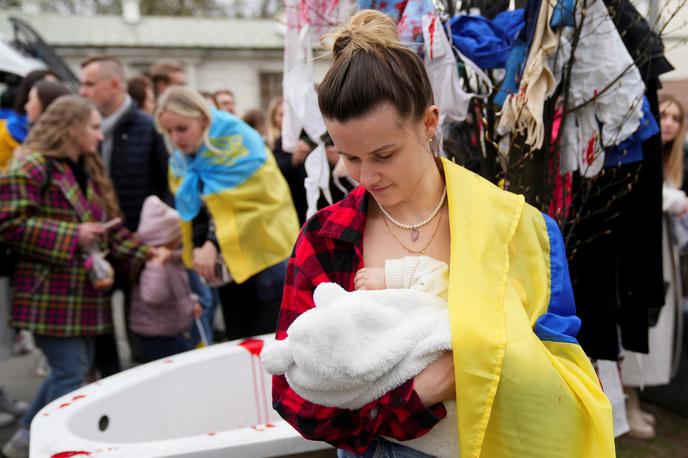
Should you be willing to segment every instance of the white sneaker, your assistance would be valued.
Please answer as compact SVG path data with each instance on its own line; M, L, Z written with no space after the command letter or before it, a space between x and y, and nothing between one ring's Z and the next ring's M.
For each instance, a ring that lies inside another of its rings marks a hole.
M44 355L41 355L35 372L37 376L44 377L44 378L48 376L50 372L50 368L47 359Z
M2 452L6 458L29 458L29 429L22 427L17 430L11 438L2 448Z
M23 415L29 407L27 403L23 401L18 400L8 395L4 389L0 388L0 413L7 413L16 417Z
M29 331L22 329L17 334L13 343L12 350L14 354L27 354L35 350L36 348L32 335Z
M2 412L0 412L0 428L4 428L14 423L15 417L12 415L8 413Z

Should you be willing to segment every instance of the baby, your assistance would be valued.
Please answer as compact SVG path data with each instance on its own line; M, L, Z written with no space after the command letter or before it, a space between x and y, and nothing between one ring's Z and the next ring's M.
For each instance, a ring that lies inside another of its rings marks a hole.
M446 263L427 256L408 256L400 259L386 260L384 268L365 267L356 273L354 282L356 290L406 289L422 291L447 299L448 283L448 267Z
M287 330L288 337L266 347L261 355L266 371L278 375L284 374L291 388L305 399L320 405L350 409L358 409L411 379L451 347L447 302L449 272L447 264L426 256L387 260L384 268L363 268L355 276L355 291L348 292L335 283L321 283L314 292L315 307L298 316ZM434 456L459 456L454 402L447 402L447 417L423 437L403 444Z

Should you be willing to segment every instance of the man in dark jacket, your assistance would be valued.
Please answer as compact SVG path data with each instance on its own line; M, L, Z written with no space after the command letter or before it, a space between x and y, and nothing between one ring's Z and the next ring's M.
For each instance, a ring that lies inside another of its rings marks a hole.
M156 130L151 116L139 110L128 94L123 67L120 61L113 56L99 55L90 58L82 63L81 87L80 94L92 100L103 117L102 125L104 137L101 147L101 156L115 189L124 218L124 224L132 232L137 230L143 202L150 195L156 195L162 199L169 201L167 178L168 155L163 139ZM102 376L107 376L120 370L119 359L114 338L111 336L96 343L96 366ZM125 310L128 324L128 313L130 301L130 285L124 275L120 275L117 280L118 286L125 292ZM137 342L131 334L127 324L127 333L134 360L140 360Z
M105 138L101 147L102 158L114 185L125 220L126 227L132 231L136 231L143 202L147 196L154 194L165 200L167 196L167 153L163 139L156 131L152 117L138 109L128 95L126 81L121 63L115 57L100 55L91 58L82 63L81 94L94 102L103 117L103 131Z

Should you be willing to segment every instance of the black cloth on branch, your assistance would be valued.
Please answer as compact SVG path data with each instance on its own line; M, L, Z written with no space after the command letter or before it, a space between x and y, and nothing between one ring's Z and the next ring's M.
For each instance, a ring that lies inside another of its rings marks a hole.
M662 187L663 175L661 138L659 134L642 143L643 161L608 170L596 179L593 188L600 193L587 199L582 207L579 192L572 208L581 215L593 212L593 216L582 221L571 228L571 238L582 243L571 255L571 273L578 312L583 324L578 339L588 356L597 359L617 360L619 353L619 340L625 349L643 353L648 352L648 327L654 323L664 302L664 282L662 270ZM657 91L661 86L658 77L673 68L663 55L664 47L660 37L656 34L628 0L605 0L611 16L629 52L634 59L646 85L646 94L655 117L659 120ZM585 178L577 177L574 186L584 182Z

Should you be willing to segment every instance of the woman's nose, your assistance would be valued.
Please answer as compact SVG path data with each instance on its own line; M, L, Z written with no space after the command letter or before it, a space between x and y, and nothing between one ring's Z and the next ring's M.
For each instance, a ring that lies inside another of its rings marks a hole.
M378 183L380 178L379 174L374 167L368 166L364 166L362 165L360 169L360 180L361 184L365 187L369 187L374 185Z

